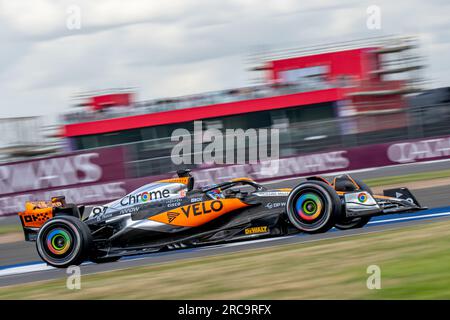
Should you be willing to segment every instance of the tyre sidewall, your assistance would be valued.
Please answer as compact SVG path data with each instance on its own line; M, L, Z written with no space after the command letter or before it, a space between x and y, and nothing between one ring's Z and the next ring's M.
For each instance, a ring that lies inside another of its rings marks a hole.
M76 218L69 216L61 216L49 220L43 225L39 231L36 242L37 251L42 260L55 267L63 268L72 265L77 265L84 261L87 257L90 245L91 237L89 229L83 222ZM75 244L71 251L72 253L58 261L58 258L52 257L48 254L44 248L46 239L42 238L56 225L61 225L65 228L69 229L73 235Z
M292 190L287 200L286 210L289 220L295 227L301 231L309 233L315 233L324 232L330 229L341 216L341 202L334 189L325 183L318 181L308 181L300 184ZM295 202L302 191L309 189L315 189L324 199L327 203L326 205L325 216L320 224L314 227L309 228L305 228L305 224L302 224L297 217L297 213L295 211Z

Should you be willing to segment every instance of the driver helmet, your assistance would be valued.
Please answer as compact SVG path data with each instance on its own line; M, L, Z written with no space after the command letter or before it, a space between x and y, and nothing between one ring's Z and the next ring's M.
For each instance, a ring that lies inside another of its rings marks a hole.
M214 189L207 192L207 194L210 198L215 199L222 199L226 197L224 195L220 188L216 188L218 189Z

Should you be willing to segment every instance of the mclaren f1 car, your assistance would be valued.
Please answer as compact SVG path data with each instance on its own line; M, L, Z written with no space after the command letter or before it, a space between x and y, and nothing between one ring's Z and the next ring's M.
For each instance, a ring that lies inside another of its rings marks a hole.
M115 261L124 256L264 237L270 237L300 233L324 233L331 228L346 229L363 227L375 215L414 211L423 209L412 194L405 188L385 190L383 195L375 195L368 186L361 181L348 175L340 175L330 181L318 176L308 178L293 188L270 189L250 179L242 178L194 189L194 178L188 170L180 170L177 177L146 184L123 197L107 204L95 206L81 206L66 203L64 196L55 197L48 201L27 202L24 211L19 213L26 241L35 241L38 254L48 264L57 267L76 265L88 260L98 263Z

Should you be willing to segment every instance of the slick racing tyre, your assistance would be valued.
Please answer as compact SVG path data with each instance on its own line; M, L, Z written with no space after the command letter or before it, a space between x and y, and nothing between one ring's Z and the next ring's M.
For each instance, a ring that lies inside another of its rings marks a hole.
M337 229L344 230L360 228L364 227L370 220L372 218L369 216L364 216L366 217L362 217L348 218L344 217L339 221L337 222L335 226ZM365 191L372 195L373 195L373 193L370 187L362 181L360 179L354 178L352 179L359 185L360 189L360 190Z
M341 202L339 197L333 188L324 182L316 181L308 181L300 184L292 190L288 198L286 207L289 220L298 230L307 233L317 233L324 232L332 228L341 215Z
M45 262L54 267L63 268L73 265L78 265L88 258L91 242L91 234L89 228L80 220L71 216L61 216L48 220L41 228L38 234L36 243L38 254Z

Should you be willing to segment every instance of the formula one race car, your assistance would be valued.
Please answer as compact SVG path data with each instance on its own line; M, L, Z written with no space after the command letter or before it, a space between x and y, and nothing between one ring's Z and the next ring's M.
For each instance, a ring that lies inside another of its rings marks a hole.
M423 209L412 194L405 188L385 190L383 195L374 195L368 186L361 181L348 175L338 176L330 182L321 177L310 177L292 189L269 189L247 178L240 178L194 190L194 179L188 170L179 170L177 178L156 181L145 185L117 200L101 206L88 207L65 203L64 197L55 197L51 201L27 202L25 211L19 214L27 241L36 241L38 253L45 262L56 267L65 267L89 260L97 263L115 261L124 256L188 247L264 237L294 234L299 232L310 233L324 232L333 227L346 229L363 227L375 215L414 211Z

